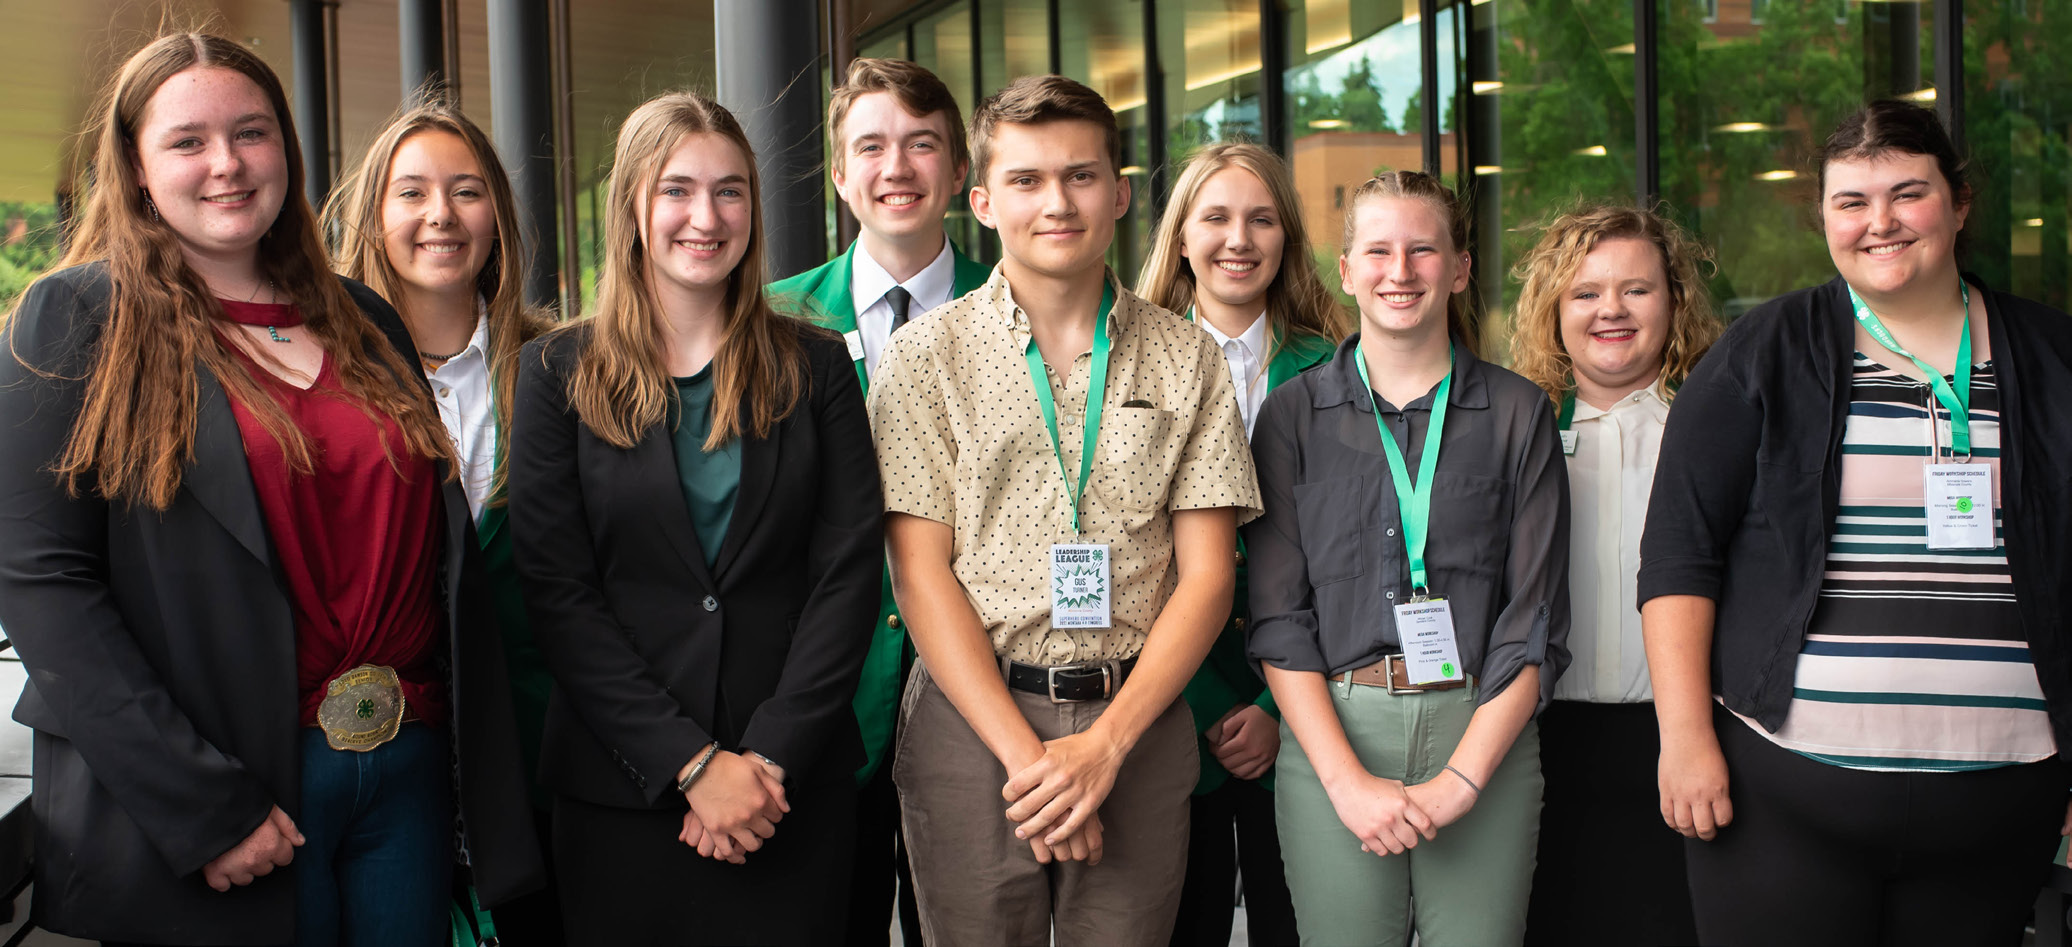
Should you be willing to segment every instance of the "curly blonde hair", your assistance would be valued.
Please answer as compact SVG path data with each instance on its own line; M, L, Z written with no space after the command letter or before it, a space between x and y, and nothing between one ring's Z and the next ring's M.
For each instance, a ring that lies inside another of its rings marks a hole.
M1510 347L1513 371L1539 385L1557 405L1574 386L1574 364L1561 338L1560 301L1588 254L1606 239L1631 238L1649 241L1661 253L1672 307L1663 370L1665 397L1671 397L1723 329L1704 285L1703 267L1713 264L1712 252L1673 221L1652 210L1616 205L1590 204L1565 212L1546 225L1538 244L1513 268L1512 276L1523 284L1514 315Z

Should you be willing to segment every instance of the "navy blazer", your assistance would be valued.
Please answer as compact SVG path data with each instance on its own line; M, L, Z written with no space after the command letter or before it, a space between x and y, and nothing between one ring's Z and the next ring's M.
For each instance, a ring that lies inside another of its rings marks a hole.
M34 730L34 810L37 817L35 910L39 925L79 937L127 941L281 943L294 939L295 865L222 894L206 886L199 869L250 835L275 807L299 815L301 733L293 618L229 399L211 372L201 369L194 450L171 506L161 512L67 494L51 471L81 407L86 373L108 311L111 285L103 264L86 264L47 275L29 290L7 332L8 352L0 352L0 617L30 675L13 717ZM540 886L544 874L521 773L500 644L483 593L468 507L458 482L446 477L443 492L441 581L460 799L477 884L486 903L497 903ZM364 286L343 280L356 303L412 365L417 355L397 312Z

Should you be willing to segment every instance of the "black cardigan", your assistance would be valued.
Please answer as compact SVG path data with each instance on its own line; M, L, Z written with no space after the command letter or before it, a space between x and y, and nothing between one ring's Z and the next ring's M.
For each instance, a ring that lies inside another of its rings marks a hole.
M1854 322L1846 284L1840 278L1758 305L1734 324L1681 387L1664 435L1641 550L1638 601L1682 593L1714 599L1718 606L1712 649L1712 687L1730 709L1753 718L1773 732L1783 725L1790 704L1797 658L1817 603L1830 535L1839 504L1842 444L1851 393ZM2065 609L2072 599L2072 411L2051 402L2072 396L2072 317L2046 306L1989 289L1976 297L1986 308L1994 373L2001 399L2003 536L2022 622L2059 747L2072 747L2072 651L2064 637Z

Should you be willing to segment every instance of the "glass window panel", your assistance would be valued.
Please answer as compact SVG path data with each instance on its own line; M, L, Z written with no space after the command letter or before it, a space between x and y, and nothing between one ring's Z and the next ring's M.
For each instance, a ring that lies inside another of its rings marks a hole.
M964 0L915 22L912 29L915 62L931 70L947 85L967 121L975 104L977 60L974 56L970 1ZM982 227L970 212L967 195L960 193L951 203L945 218L946 232L961 247L980 248Z
M1574 0L1556 4L1519 0L1491 0L1472 7L1472 31L1467 40L1475 51L1469 99L1471 123L1480 133L1473 143L1478 289L1483 306L1484 339L1499 344L1508 334L1508 315L1520 288L1507 274L1539 237L1535 223L1582 199L1631 201L1634 194L1634 39L1630 0ZM1462 10L1457 5L1441 12L1443 25L1457 25L1447 17ZM1449 144L1442 151L1449 160L1457 153Z
M1289 158L1320 271L1325 273L1327 285L1337 286L1336 258L1346 195L1379 170L1422 168L1420 37L1417 24L1418 0L1292 0L1287 4L1285 110L1289 124Z
M1260 122L1260 70L1262 66L1259 4L1254 0L1158 0L1159 51L1168 121L1167 159L1177 169L1192 151L1204 144L1231 139L1265 140L1264 130Z
M1118 223L1108 262L1126 283L1134 283L1152 227L1154 198L1151 189L1145 65L1142 0L1059 0L1062 73L1087 84L1104 97L1115 113L1122 139L1123 173L1132 186L1131 209Z
M2068 191L2072 191L2072 144L2067 144L2072 115L2068 113L2066 67L2072 64L2072 7L2040 0L1975 0L1965 5L1964 42L1965 133L1975 197L1965 230L1971 248L1963 263L1989 284L2064 310L2069 307L2068 282L2072 282L2072 255L2068 255Z
M1872 98L1897 94L1932 103L1932 4L1907 2L1779 1L1756 6L1721 2L1710 21L1702 5L1673 3L1663 12L1659 50L1660 155L1663 195L1670 208L1714 248L1719 265L1712 289L1729 318L1783 292L1825 281L1834 273L1816 217L1816 151L1839 120Z

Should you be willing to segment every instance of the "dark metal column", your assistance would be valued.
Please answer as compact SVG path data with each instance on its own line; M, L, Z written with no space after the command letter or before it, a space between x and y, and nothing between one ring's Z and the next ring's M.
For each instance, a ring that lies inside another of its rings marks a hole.
M1286 67L1286 14L1277 0L1259 0L1261 63L1258 86L1260 101L1259 111L1263 142L1276 153L1285 156L1294 132L1289 128L1285 103L1284 75Z
M1934 0L1934 68L1937 97L1935 107L1959 153L1965 152L1964 104L1965 80L1963 61L1963 38L1964 16L1962 0Z
M1061 6L1060 0L1047 0L1048 59L1050 72L1054 74L1063 74L1063 68Z
M1146 156L1148 171L1147 183L1151 190L1147 206L1154 208L1162 207L1167 194L1168 180L1166 83L1160 50L1156 0L1141 0L1145 72L1144 86L1146 95L1145 115L1147 147Z
M824 193L820 172L822 120L818 74L821 39L816 28L818 12L810 0L714 0L714 26L719 99L741 122L757 154L763 202L762 222L768 279L784 278L825 262Z
M289 0L290 42L293 58L293 112L305 173L305 193L312 205L321 207L332 185L330 163L331 141L330 93L324 8L324 0Z
M559 303L560 283L554 247L557 238L551 86L552 66L549 54L549 11L545 0L488 0L487 19L489 46L493 135L499 156L510 173L521 217L532 240L526 301L535 306L550 306Z
M1440 175L1442 166L1441 131L1444 103L1439 90L1437 10L1427 10L1419 19L1422 120L1421 138L1423 171L1434 176Z
M1474 82L1500 81L1499 4L1470 5L1459 13L1470 21L1464 56L1467 74L1464 132L1467 138L1467 158L1461 180L1472 183L1466 188L1475 218L1475 277L1477 289L1485 313L1501 310L1505 275L1509 265L1503 254L1502 150L1501 121L1502 95L1472 95ZM1493 169L1491 174L1480 173L1483 168Z
M443 86L448 70L446 59L445 13L443 0L397 0L401 95L407 98L421 86Z
M1659 108L1658 49L1659 36L1657 0L1633 0L1635 52L1634 63L1635 75L1636 197L1641 208L1651 208L1660 197L1660 165L1658 143Z

